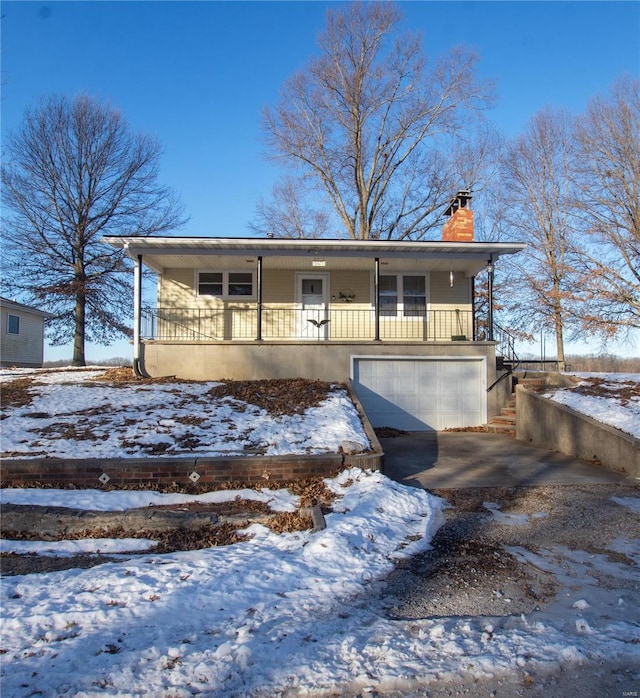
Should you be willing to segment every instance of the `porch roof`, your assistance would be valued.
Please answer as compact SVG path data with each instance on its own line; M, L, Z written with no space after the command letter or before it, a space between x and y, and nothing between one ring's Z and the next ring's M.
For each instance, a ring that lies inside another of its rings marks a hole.
M398 269L449 270L465 272L469 276L475 275L491 262L496 262L500 256L514 254L525 249L526 243L417 241L382 241L378 240L243 238L110 236L103 239L112 246L124 249L134 259L141 255L144 264L160 274L167 268L223 268L236 269L255 264L258 257L262 257L264 268L307 270L352 270L373 269L373 259L379 258L388 270Z

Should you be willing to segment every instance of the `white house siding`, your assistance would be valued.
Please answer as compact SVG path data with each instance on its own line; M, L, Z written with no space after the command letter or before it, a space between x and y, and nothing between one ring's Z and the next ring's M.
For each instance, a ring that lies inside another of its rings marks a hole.
M472 314L472 302L471 279L460 273L454 273L452 287L450 273L431 273L430 278L430 310L435 311L449 311L456 308L460 310L460 314L448 313L443 315L436 313L435 318L439 324L437 328L432 328L437 337L441 339L446 337L465 336L470 341L473 337Z
M181 337L195 341L245 339L255 338L257 321L256 298L244 301L197 295L197 269L168 268L159 278L157 334L158 338L168 340ZM453 287L448 272L430 272L427 297L429 309L433 311L450 311L458 307L462 313L429 313L426 318L380 318L380 337L383 341L408 340L443 340L462 335L471 340L473 333L471 318L471 282L461 273L455 273ZM372 312L373 302L373 272L368 270L352 271L334 271L328 272L329 281L327 317L329 321L329 337L334 340L373 338L375 334L375 319ZM262 338L266 340L298 337L295 308L296 288L296 274L294 270L265 269L263 273L263 289ZM341 293L353 296L352 302L346 302L340 297Z
M44 317L21 308L7 307L3 305L1 311L1 337L0 358L3 366L31 367L42 367L44 352ZM19 317L19 335L7 333L8 315L14 315Z
M158 307L186 308L191 308L195 306L196 302L196 295L194 290L195 272L193 269L166 269L163 275L158 275Z

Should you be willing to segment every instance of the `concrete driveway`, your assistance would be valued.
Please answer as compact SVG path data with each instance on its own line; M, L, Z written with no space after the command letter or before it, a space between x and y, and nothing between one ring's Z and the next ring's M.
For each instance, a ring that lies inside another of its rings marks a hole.
M534 447L510 437L478 432L414 432L400 437L379 439L385 454L384 474L401 483L426 489L565 484L586 484L620 482L635 480L624 474L556 452Z

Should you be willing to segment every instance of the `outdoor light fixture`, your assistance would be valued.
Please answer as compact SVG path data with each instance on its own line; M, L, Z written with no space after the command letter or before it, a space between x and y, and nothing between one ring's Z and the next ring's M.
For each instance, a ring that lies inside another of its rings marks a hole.
M450 270L450 274L449 278L450 282L450 287L453 288L454 284L454 275L453 270Z

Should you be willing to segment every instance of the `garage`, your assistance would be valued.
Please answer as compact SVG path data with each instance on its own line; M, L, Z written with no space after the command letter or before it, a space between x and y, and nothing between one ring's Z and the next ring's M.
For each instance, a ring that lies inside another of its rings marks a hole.
M449 428L476 426L486 423L486 362L484 357L406 357L352 356L351 381L373 427L390 427L410 431L437 431Z

